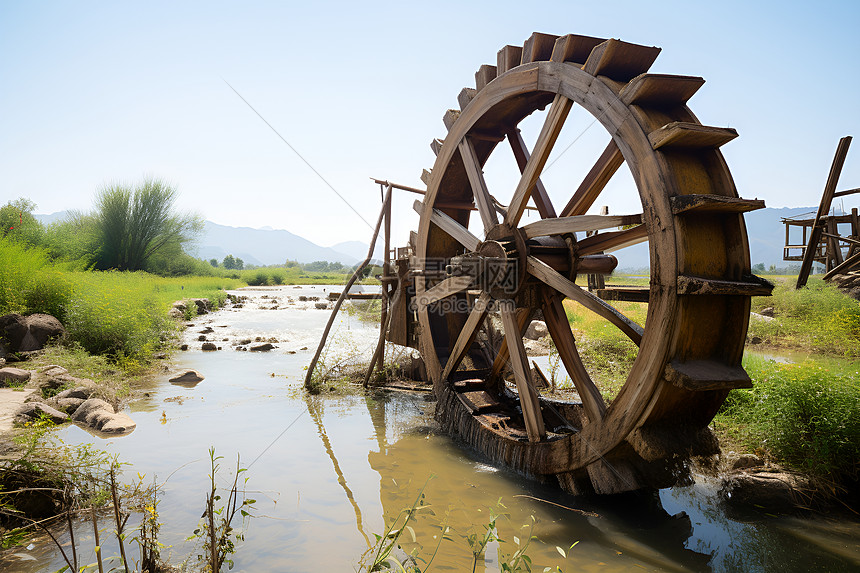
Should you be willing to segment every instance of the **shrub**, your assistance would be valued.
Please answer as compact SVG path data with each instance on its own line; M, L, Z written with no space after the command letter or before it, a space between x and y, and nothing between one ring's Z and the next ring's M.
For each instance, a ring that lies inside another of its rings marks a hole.
M734 436L751 449L765 448L779 461L799 470L818 476L839 480L857 477L860 472L860 387L857 383L857 372L848 371L840 372L812 361L799 364L783 364L757 357L746 357L744 364L754 382L752 389L731 391L716 420L733 428Z
M810 278L807 288L795 290L792 284L784 281L778 282L771 297L758 297L753 299L753 311L759 311L766 307L774 307L774 321L750 320L749 336L759 336L766 344L791 347L827 354L860 357L860 303L819 278Z

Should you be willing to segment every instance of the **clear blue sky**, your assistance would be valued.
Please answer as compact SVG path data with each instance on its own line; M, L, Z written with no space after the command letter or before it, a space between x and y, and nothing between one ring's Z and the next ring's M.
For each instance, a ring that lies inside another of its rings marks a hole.
M419 174L434 163L429 141L446 133L441 118L482 63L494 63L496 51L505 44L520 44L534 31L611 37L664 48L651 72L701 75L708 81L689 104L704 124L735 127L741 136L723 149L742 196L764 198L770 207L817 205L839 137L860 134L860 4L853 2L539 2L529 7L523 2L229 2L0 2L0 204L22 195L36 201L40 213L90 208L95 190L108 181L134 182L147 175L161 177L178 186L181 206L223 225L284 228L325 246L349 239L369 240L369 229L223 82L227 79L368 221L376 219L380 195L369 176L421 187ZM397 195L395 237L400 244L417 222L409 207L414 196ZM860 139L848 156L840 188L860 187ZM603 146L594 137L582 137L568 153L597 154ZM582 130L574 124L563 132L555 151L563 150Z

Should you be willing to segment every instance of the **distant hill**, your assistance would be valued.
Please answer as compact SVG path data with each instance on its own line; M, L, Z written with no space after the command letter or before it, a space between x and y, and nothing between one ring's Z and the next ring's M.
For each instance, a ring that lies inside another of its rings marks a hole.
M242 258L245 263L264 265L281 264L290 259L305 263L321 260L333 262L337 261L347 265L353 265L364 256L357 257L328 247L322 247L304 238L285 230L267 230L220 225L206 220L203 233L198 241L197 256L204 259L215 258L221 261L227 253Z
M243 227L230 227L206 221L203 233L193 254L205 260L213 258L221 261L228 253L240 258L247 264L260 265L280 264L289 259L305 263L319 260L338 261L347 265L352 265L364 259L369 245L361 241L347 241L328 247L323 247L286 230L258 229ZM783 261L784 229L781 219L815 212L818 207L799 207L795 208L767 208L745 214L752 264L764 263L766 267L773 265L779 267L788 264ZM648 244L641 244L613 253L619 258L619 270L637 270L649 267ZM47 224L61 219L68 214L64 211L47 215L35 215L37 219ZM374 254L375 259L382 259L382 246L378 242Z

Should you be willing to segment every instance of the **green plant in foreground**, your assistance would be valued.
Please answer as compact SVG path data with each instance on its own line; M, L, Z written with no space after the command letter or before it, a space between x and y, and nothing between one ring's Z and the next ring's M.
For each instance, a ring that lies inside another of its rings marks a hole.
M440 533L433 537L436 541L434 549L428 560L419 555L420 545L414 549L401 560L394 555L396 549L405 554L400 539L406 534L413 545L419 543L412 524L420 513L425 512L432 515L432 510L425 497L425 490L430 480L436 476L431 475L419 492L411 506L400 511L391 522L382 535L374 534L377 542L361 557L360 571L372 572L379 571L389 571L401 573L428 573L443 541L456 542L448 525L448 514L439 526ZM484 560L487 547L494 542L499 544L500 571L507 573L531 572L533 565L531 557L527 553L530 545L537 537L533 535L537 520L532 515L530 523L523 526L529 530L522 541L517 535L509 542L498 535L497 520L503 518L510 519L500 497L495 508L490 508L490 518L486 523L482 523L480 529L463 536L463 541L468 545L472 555L472 572L477 571L478 563ZM558 546L554 549L566 560L571 551L580 542L576 541L566 549ZM543 568L543 573L563 573L561 566ZM512 543L514 550L507 554L502 548Z
M212 573L219 573L226 562L230 570L234 566L230 557L236 550L236 543L245 539L242 530L235 530L233 522L237 514L241 516L243 524L252 517L251 511L256 500L246 498L244 486L240 492L238 485L239 476L247 470L240 467L238 457L233 484L229 491L227 500L223 505L219 504L222 498L216 487L215 477L220 468L219 462L223 457L215 455L215 447L209 449L210 461L210 471L209 475L211 488L206 497L206 505L201 523L189 539L198 538L203 539L205 552L197 556L205 571ZM247 484L248 478L245 476L243 484Z

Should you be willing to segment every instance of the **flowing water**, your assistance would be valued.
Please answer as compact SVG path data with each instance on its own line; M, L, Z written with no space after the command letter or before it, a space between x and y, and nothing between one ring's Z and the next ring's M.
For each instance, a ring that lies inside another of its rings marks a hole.
M363 395L309 396L300 391L305 371L330 312L314 308L314 302L296 302L299 296L324 296L323 287L281 287L240 291L251 298L244 308L199 317L185 334L191 349L174 357L171 373L190 368L200 371L206 379L192 388L171 385L167 371L158 378L145 399L133 404L130 413L139 426L130 436L101 440L72 425L59 433L68 444L94 442L126 463L128 478L140 473L164 483L159 509L162 540L173 563L198 554L199 548L184 539L195 529L204 507L210 445L222 456L218 485L228 486L238 454L247 470L249 497L256 499L256 515L234 557L234 572L355 571L368 547L398 513L412 505L423 486L425 509L400 540L408 552L417 548L425 559L433 552L442 526L451 528L433 564L432 571L471 571L473 558L468 539L471 534L482 534L495 513L499 541L490 541L476 571L499 571L500 563L532 535L536 536L527 549L535 572L559 565L563 571L860 571L860 524L851 521L732 513L719 501L716 480L699 476L695 485L663 490L652 496L626 496L596 500L579 499L494 466L437 431L433 418L434 404L426 394L376 391ZM0 571L54 572L64 564L51 543L39 538L27 549L18 549L5 557ZM375 326L341 312L333 337L341 353L369 355L378 335ZM276 349L266 353L235 351L232 345L240 339L277 338ZM77 525L82 564L93 563L91 528L83 522ZM202 353L197 337L206 325L215 329L209 336L224 349ZM555 547L567 549L576 541L580 543L564 559ZM101 522L103 540L114 526L107 520ZM105 543L104 555L116 553L116 547ZM330 354L325 360L330 364L339 357Z

